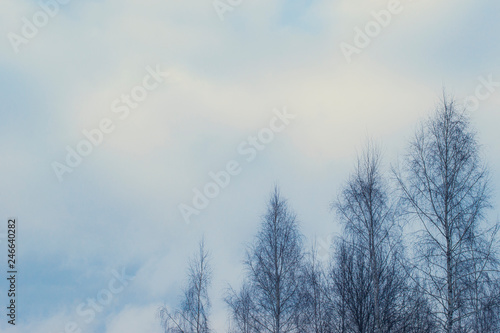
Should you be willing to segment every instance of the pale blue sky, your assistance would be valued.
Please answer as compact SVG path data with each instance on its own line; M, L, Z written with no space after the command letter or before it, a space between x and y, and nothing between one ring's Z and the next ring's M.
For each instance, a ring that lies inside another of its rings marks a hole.
M227 283L237 285L241 281L243 252L255 233L270 190L277 182L297 213L307 238L322 237L340 230L337 219L329 211L329 204L349 175L356 153L369 135L383 146L386 167L395 162L419 121L429 114L438 102L443 85L461 101L476 90L480 76L500 81L498 31L499 2L401 1L404 10L348 64L341 51L340 42L353 43L355 27L363 28L372 18L370 12L386 9L388 1L349 0L315 0L243 1L221 21L209 0L172 1L146 0L71 1L16 54L7 37L8 32L20 33L23 16L30 18L40 9L36 1L4 0L0 3L0 156L0 209L2 222L9 216L19 217L19 325L13 329L0 320L1 332L64 332L65 323L76 320L84 332L112 333L160 332L153 312L162 303L174 306L179 298L188 259L203 234L214 258L213 325L221 333L226 325L226 310L220 296ZM493 189L500 188L499 127L500 87L471 114L493 174ZM184 223L177 205L191 202L194 188L202 188L210 179L207 173L221 170L231 160L241 161L242 171L188 226ZM96 128L103 117L112 119L117 128L60 183L50 164L64 161L67 146L75 147L83 137L82 130ZM111 102L142 82L146 68L158 65L171 75L122 121L110 109ZM249 164L237 151L237 146L269 124L275 110L285 107L297 117ZM97 295L123 266L135 279L87 325L76 312L78 305ZM492 218L498 216L500 204L497 194ZM1 303L7 302L2 291Z

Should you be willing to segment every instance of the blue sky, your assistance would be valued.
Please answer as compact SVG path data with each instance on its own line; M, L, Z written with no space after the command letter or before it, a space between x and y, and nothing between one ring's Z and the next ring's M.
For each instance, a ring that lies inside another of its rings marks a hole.
M221 333L226 326L226 310L220 296L229 282L236 287L241 282L243 254L257 229L270 190L277 182L300 218L303 233L310 239L340 232L340 226L328 207L347 178L366 137L373 137L383 148L386 166L397 162L418 122L430 114L440 98L443 85L460 102L474 93L482 77L500 81L497 2L401 1L402 11L348 63L339 47L342 42L353 43L355 26L363 29L373 18L371 12L387 9L389 1L349 0L243 1L220 20L210 0L175 1L143 0L70 1L16 53L7 37L10 32L21 34L23 16L30 20L41 9L37 1L3 0L0 4L0 156L0 208L2 221L13 215L19 219L19 318L15 329L0 320L1 332L64 332L66 324L76 321L83 332L161 332L154 313L162 303L174 307L179 299L187 261L203 234L214 259L213 326ZM470 113L492 172L493 188L500 189L499 126L500 88L496 89ZM241 162L242 171L187 226L177 206L191 203L194 190L211 181L209 173L222 170L231 159ZM111 119L116 128L60 183L52 167L53 161L64 162L67 145L74 148L84 137L81 131L95 129L103 118ZM142 83L149 67L158 66L171 74L122 120L111 109L111 103ZM269 125L275 110L285 108L296 117L248 164L237 151L238 146ZM134 279L87 324L76 312L77 307L100 294L123 267ZM500 206L497 192L491 218L497 218ZM3 291L0 300L7 302Z

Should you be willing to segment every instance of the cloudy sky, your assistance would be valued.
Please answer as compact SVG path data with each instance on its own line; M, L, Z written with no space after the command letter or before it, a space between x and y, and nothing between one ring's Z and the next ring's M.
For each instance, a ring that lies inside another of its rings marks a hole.
M212 323L218 332L225 332L227 312L221 298L228 283L236 287L241 280L243 252L257 230L269 193L276 182L298 215L304 235L322 240L341 229L329 206L350 173L356 154L369 136L381 145L387 167L398 161L419 121L428 116L439 102L443 87L461 103L468 106L491 171L494 189L500 188L499 126L500 120L500 45L498 41L500 3L496 1L408 0L266 0L218 1L216 9L212 0L51 0L36 1L26 0L0 0L0 190L1 234L5 234L8 217L18 218L18 315L15 328L8 325L2 309L0 332L91 332L104 333L161 332L155 314L159 305L175 306L179 300L187 263L203 234L211 253L214 273ZM237 167L228 185L210 196L207 208L195 209L196 194L212 181L211 175L226 169L229 164ZM1 275L6 274L6 242L1 240ZM6 281L1 279L1 309L7 304ZM96 145L86 143L85 130L95 134ZM87 156L67 158L78 148ZM93 304L95 299L105 300L105 305ZM359 36L367 28L370 36Z

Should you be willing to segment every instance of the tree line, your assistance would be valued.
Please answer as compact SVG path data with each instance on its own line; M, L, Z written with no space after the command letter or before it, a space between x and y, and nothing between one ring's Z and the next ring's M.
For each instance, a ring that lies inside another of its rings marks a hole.
M330 206L342 225L342 233L331 244L331 254L327 263L318 260L317 248L307 249L296 215L277 187L272 192L258 232L246 252L244 260L245 278L238 289L229 287L224 296L230 319L228 333L416 333L420 332L471 333L500 332L500 280L497 244L498 222L488 221L487 211L491 208L492 188L487 166L481 157L480 145L467 113L452 100L442 99L432 116L422 122L409 142L406 152L399 162L387 171L383 169L381 153L377 146L370 141L358 156L355 168ZM211 333L209 291L211 280L209 253L201 241L199 252L189 264L188 279L181 304L174 310L162 306L159 312L165 333Z

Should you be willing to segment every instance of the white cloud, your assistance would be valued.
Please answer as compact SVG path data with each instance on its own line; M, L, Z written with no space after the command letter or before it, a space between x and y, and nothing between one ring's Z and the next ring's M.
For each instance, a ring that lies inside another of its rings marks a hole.
M155 304L141 307L135 306L127 307L119 313L109 318L108 318L106 326L106 333L135 333L139 332L150 333L161 333L162 331L159 320L156 315L159 306Z
M3 205L22 215L29 243L23 245L30 255L39 259L55 255L64 262L66 269L78 269L78 263L93 266L129 263L140 266L132 292L138 295L136 302L106 321L107 332L157 332L154 314L156 305L142 306L164 296L172 305L176 301L172 291L183 279L185 262L203 231L212 241L218 270L217 289L237 279L235 253L234 246L251 238L268 183L281 178L293 197L303 199L302 214L309 219L307 233L332 221L326 207L339 181L337 173L347 172L355 152L369 134L391 149L401 149L418 120L432 109L440 92L443 77L431 67L434 58L424 59L418 54L394 62L385 55L400 54L400 41L410 45L433 45L440 40L435 31L442 26L457 26L471 5L447 1L402 1L406 9L383 34L349 66L337 46L352 37L354 26L363 25L370 16L370 11L384 8L388 1L315 1L303 16L305 21L317 23L316 30L307 31L279 24L283 1L245 1L221 23L210 1L113 0L72 2L16 56L5 38L0 45L0 66L6 67L46 98L47 105L32 105L43 131L19 135L24 123L9 121L11 138L0 135L9 144L0 146L0 152L17 163L1 163ZM193 226L184 226L176 206L192 197L192 188L206 183L208 171L215 171L237 156L236 145L268 123L272 110L284 106L298 117L231 185ZM110 103L142 80L145 66L158 64L172 75L126 120L116 123L116 130L60 185L49 166L51 161L64 158L66 145L74 145L82 138L81 130L95 127L103 117L115 117L110 111ZM19 29L20 17L38 9L30 1L0 1L0 12L5 13L0 21L1 32ZM494 115L478 114L488 140L495 139ZM217 326L224 327L224 308L219 298L216 302ZM53 317L38 324L50 330L65 318ZM498 93L484 104L484 110L493 110L499 103ZM325 198L304 198L305 194L317 189ZM28 92L19 90L19 99L36 99ZM458 75L447 83L451 86L460 84ZM18 109L17 114L31 116L25 109ZM408 40L409 31L416 40Z

